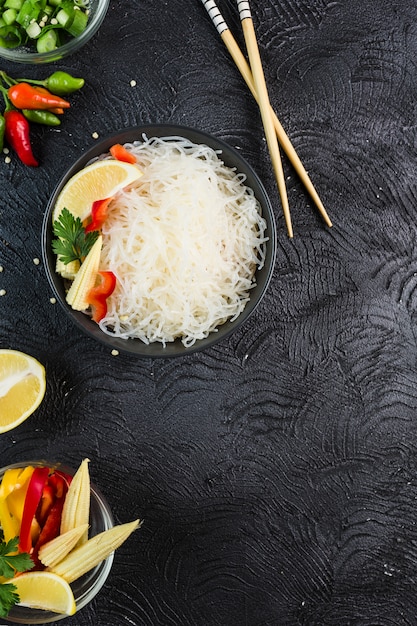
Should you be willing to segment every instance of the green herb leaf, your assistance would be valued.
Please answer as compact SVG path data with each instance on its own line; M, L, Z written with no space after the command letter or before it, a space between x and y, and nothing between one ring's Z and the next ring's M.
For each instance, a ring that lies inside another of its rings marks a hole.
M58 238L52 241L52 248L54 252L65 265L77 260L82 263L99 235L98 231L94 231L86 233L82 223L79 217L75 217L68 209L64 208L58 218L53 224L53 233Z
M19 602L19 597L16 591L16 586L12 584L8 583L0 584L0 617L6 617L14 605Z
M15 537L7 542L3 541L0 542L0 575L8 579L13 578L17 572L23 572L34 568L34 563L28 553L17 553L19 538ZM10 610L19 600L19 596L16 592L16 586L9 583L4 583L0 585L0 617L7 617Z
M0 545L0 575L9 578L14 577L16 571L23 572L33 568L34 564L28 553L16 553L18 549L19 538L15 537L7 542L2 541Z

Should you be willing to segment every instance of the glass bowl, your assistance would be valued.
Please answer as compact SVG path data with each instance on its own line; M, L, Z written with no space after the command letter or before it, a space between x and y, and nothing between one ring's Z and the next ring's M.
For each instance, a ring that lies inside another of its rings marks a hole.
M77 612L87 605L97 594L104 584L111 570L114 554L110 556L77 580L71 584L77 608ZM91 485L90 514L90 521L89 536L91 537L111 528L115 523L109 506L102 494L92 483ZM52 623L67 618L68 616L46 611L15 605L9 613L6 620L12 623L27 624L26 625ZM28 461L10 465L0 469L0 482L7 469L19 468L29 466L46 466L60 469L71 475L75 474L74 470L58 463L43 461Z
M13 62L31 64L49 63L63 58L77 51L93 37L102 23L106 15L109 5L109 0L89 0L89 17L87 26L82 34L69 40L59 47L54 50L41 53L36 52L36 47L21 46L17 48L8 48L0 47L0 57Z
M255 310L261 301L268 287L274 267L276 252L276 227L274 215L269 198L259 178L253 169L237 150L219 139L202 131L179 125L158 125L145 125L124 130L114 134L98 142L84 153L67 171L59 182L51 197L45 212L42 231L42 251L44 264L48 280L57 300L74 323L88 335L106 345L109 349L127 353L142 357L174 357L186 355L210 347L228 336L244 323ZM267 239L264 266L256 270L255 277L256 285L250 289L250 299L236 319L227 321L206 337L198 340L190 347L185 347L180 339L163 344L159 342L147 344L139 339L125 339L106 334L83 312L75 311L67 304L64 281L60 275L56 273L56 257L52 250L52 216L54 207L60 192L68 180L91 161L108 151L112 145L118 143L123 144L136 141L143 141L144 135L148 138L157 137L183 137L196 144L204 144L221 153L220 157L226 166L246 176L245 184L252 189L259 203L261 212L267 226L265 233Z

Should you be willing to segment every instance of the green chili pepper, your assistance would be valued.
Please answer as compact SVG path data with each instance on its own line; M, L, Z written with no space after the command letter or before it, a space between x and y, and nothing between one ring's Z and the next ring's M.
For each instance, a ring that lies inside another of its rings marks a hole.
M14 83L25 82L30 84L44 87L54 95L61 96L70 94L80 89L84 86L85 82L83 78L77 78L72 76L68 73L63 71L56 71L47 78L43 80L36 80L25 78L20 78L12 81L12 85ZM3 78L9 78L4 72L0 72Z
M5 119L3 115L0 115L0 153L3 149L4 144L5 126L6 124Z
M32 109L22 109L22 112L28 121L39 124L50 126L56 126L60 125L61 121L55 114L50 111L46 110Z
M72 76L66 72L62 71L57 71L52 74L44 81L44 85L48 90L57 95L66 95L74 92L82 88L85 82L83 78L77 78Z

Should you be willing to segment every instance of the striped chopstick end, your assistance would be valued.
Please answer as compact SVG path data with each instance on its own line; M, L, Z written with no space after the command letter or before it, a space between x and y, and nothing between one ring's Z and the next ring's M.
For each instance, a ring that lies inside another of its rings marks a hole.
M252 17L250 7L248 0L237 0L237 4L241 21L245 19L251 19Z
M213 23L220 35L225 31L229 29L215 1L213 0L201 0L206 9Z

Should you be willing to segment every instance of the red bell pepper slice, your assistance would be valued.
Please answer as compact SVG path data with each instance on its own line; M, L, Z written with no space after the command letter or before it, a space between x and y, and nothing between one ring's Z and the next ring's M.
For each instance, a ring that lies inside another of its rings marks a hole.
M85 228L85 232L90 232L100 230L107 217L108 211L108 205L112 199L111 197L106 199L100 200L93 202L91 214L91 221Z
M93 310L92 320L97 323L101 321L105 316L107 312L107 299L114 291L116 284L116 277L114 273L110 271L99 271L98 273L101 278L101 284L91 289L87 295L87 299Z
M67 493L70 484L73 477L59 470L54 470L53 474L51 474L48 480L48 484L54 489L55 497L60 498Z
M33 549L32 558L35 563L35 566L43 568L43 567L39 561L38 554L40 547L59 535L63 508L65 500L65 496L57 499L52 506L38 538Z
M36 514L36 518L42 528L48 516L50 510L56 498L54 488L50 485L48 480L46 484L44 485L39 503L37 509Z
M110 154L117 160L126 162L131 163L136 163L136 157L130 152L121 144L114 144L110 149Z
M42 494L44 486L47 481L50 470L48 467L36 467L31 477L26 495L23 511L22 521L20 530L19 545L19 551L30 553L32 548L31 529L32 521L36 513Z

